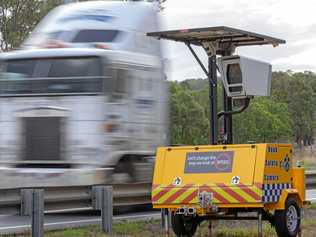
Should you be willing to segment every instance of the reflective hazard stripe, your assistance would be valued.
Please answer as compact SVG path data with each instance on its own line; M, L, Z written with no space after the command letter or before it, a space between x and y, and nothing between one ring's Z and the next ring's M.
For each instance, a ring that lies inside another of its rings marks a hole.
M191 200L190 197L198 190L196 189L187 189L181 196L177 197L174 201L176 203L181 203L185 204L186 203L191 203L189 202L193 201L194 196Z
M209 186L205 185L203 185L201 189L201 191L204 191L213 193L213 198L214 196L215 201L223 203L229 203L229 201L223 196L217 192L214 192Z
M198 191L197 189L195 190L183 200L182 201L181 203L184 204L189 203L196 198L196 200L198 195ZM196 202L199 200L194 201Z
M155 204L181 204L198 203L198 197L199 193L204 191L209 192L213 194L213 203L221 203L225 204L236 203L257 203L262 201L263 192L262 188L262 184L257 183L251 186L249 186L242 184L231 186L226 185L222 183L218 183L218 184L195 186L192 184L188 184L183 186L179 186L171 185L165 186L153 185L152 196L152 202Z
M152 197L152 201L154 202L157 201L167 193L170 191L173 186L174 185L170 185L164 188L160 189L159 190L159 186L155 189L159 191L157 194Z
M234 191L233 189L229 187L224 184L217 184L218 186L230 196L232 197L240 203L244 203L248 201Z
M262 190L261 190L258 188L249 188L248 186L241 184L236 185L239 187L246 193L253 198L257 200L261 199L262 194Z
M176 192L174 193L165 200L165 203L172 203L174 201L179 197L181 197L181 195L191 187L193 186L192 184L188 184L181 188L176 190Z

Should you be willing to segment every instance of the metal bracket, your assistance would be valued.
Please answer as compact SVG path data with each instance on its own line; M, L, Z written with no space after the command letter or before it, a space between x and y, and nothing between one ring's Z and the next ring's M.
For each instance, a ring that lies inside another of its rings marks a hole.
M230 56L234 54L235 52L236 46L230 42L224 42L226 43L221 43L220 45L221 55L224 56Z
M217 114L218 119L225 115L232 115L236 114L241 113L247 109L249 107L250 101L251 98L246 98L245 105L241 108L239 110L233 111L222 111Z
M204 73L205 73L208 78L209 76L209 74L206 68L203 63L202 63L200 59L197 55L193 48L192 48L191 44L187 43L186 44L187 46L194 57L202 69Z
M227 42L223 43L219 41L214 41L216 42L202 42L203 47L206 52L207 52L208 56L216 55L220 55L224 56L233 55L235 51L236 47L233 43L229 42Z
M202 45L204 49L208 55L209 56L216 55L218 50L219 50L219 42L217 41L213 42L202 42Z
M215 85L215 83L212 79L211 77L210 79L210 75L206 68L196 53L192 47L190 43L186 43L187 46L194 57L207 77L208 78L209 78L213 86Z

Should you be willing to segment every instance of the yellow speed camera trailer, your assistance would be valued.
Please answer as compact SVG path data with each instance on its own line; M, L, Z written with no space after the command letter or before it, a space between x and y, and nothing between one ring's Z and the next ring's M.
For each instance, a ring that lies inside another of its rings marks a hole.
M285 218L286 209L294 207L297 216L296 221L300 221L300 210L305 200L305 190L304 169L292 167L292 146L285 144L253 144L251 145L228 145L206 146L164 147L158 149L156 159L152 193L152 201L154 208L168 209L174 214L187 216L187 219L200 218L193 223L197 223L201 220L218 216L235 218L236 213L245 210L250 211L262 211L267 219L278 226L278 220Z
M210 129L211 145L201 146L178 146L162 147L157 150L152 189L152 207L164 210L165 216L165 226L168 230L168 216L171 216L172 228L177 236L193 236L199 224L205 220L224 219L233 219L258 220L258 234L262 237L262 220L268 220L275 228L279 237L293 237L300 233L301 215L301 209L305 203L305 190L304 169L300 167L293 167L293 152L291 144L247 144L233 145L232 124L232 115L243 112L248 106L252 97L257 96L269 96L271 87L271 65L267 63L232 54L238 46L269 45L277 46L286 42L276 38L228 27L221 26L195 29L189 29L149 33L146 35L160 39L166 39L185 43L205 73L209 81L210 119ZM224 111L217 113L217 69L220 72L224 90ZM208 68L204 65L194 50L193 46L202 46L208 57ZM223 132L221 140L218 135L218 121L223 118ZM239 214L252 211L257 215L245 214ZM242 106L235 110L235 104Z
M169 147L158 148L155 171L153 182L152 201L155 208L169 208L173 211L183 211L182 208L187 212L186 204L194 208L198 214L212 213L213 209L224 208L264 208L268 211L285 209L285 200L290 196L295 199L298 205L302 206L305 199L304 186L304 168L292 168L292 149L291 145L283 144L254 144L250 145L233 145ZM211 197L208 203L203 203L204 195L210 194Z

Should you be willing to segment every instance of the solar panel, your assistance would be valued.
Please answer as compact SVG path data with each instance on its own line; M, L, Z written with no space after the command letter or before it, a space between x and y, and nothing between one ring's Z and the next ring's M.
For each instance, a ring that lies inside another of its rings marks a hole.
M191 44L199 46L206 42L217 42L220 44L230 44L236 47L242 46L261 45L270 45L277 46L286 43L284 40L264 35L242 30L224 26L220 26L216 27L211 27L201 28L187 29L167 31L153 32L147 33L148 36L154 37L160 39L164 39L182 42Z

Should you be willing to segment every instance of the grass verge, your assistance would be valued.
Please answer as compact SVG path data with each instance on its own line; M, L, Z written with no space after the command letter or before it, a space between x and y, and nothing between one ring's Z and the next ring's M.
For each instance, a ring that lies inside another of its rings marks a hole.
M114 224L113 229L113 234L109 235L103 234L99 226L92 226L81 228L69 229L62 231L49 231L45 233L45 237L164 237L166 236L161 227L160 220L149 220L147 221L124 221ZM253 237L257 236L257 221L215 221L213 224L213 237ZM303 226L303 237L314 237L316 229L316 204L308 206L304 211ZM209 236L208 223L204 221L199 228L195 236L201 237L205 237ZM273 228L270 224L265 222L263 228L264 232L264 236L275 237L277 236ZM28 234L21 235L6 235L12 237L26 237L31 236ZM171 232L170 237L176 236Z

